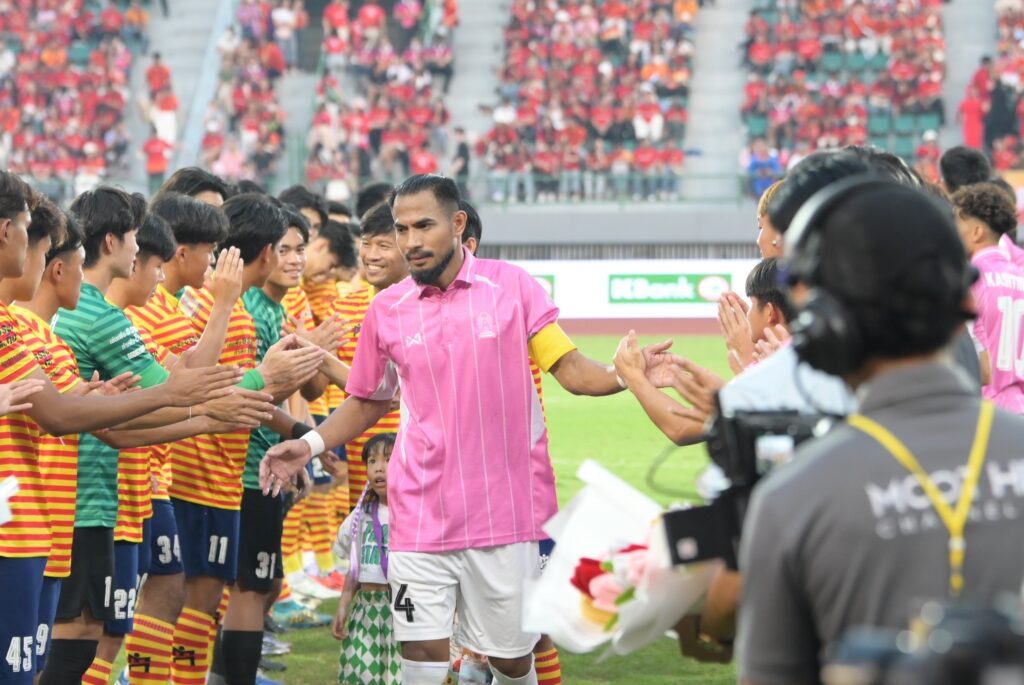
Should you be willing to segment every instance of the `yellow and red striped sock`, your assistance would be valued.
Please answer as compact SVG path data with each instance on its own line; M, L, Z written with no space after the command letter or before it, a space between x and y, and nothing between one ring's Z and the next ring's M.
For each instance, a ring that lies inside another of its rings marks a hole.
M171 653L175 627L159 619L143 614L135 614L133 632L127 636L125 644L129 682L132 685L147 683L157 683L166 684L171 677Z
M301 500L293 505L289 510L283 523L283 527L281 544L282 550L282 557L285 558L300 551L299 544L301 526L306 504L306 500Z
M215 617L187 607L181 612L174 630L172 648L171 682L177 685L204 685L211 661L210 638L210 631L216 627Z
M332 535L329 522L330 498L329 493L312 493L308 499L306 514L306 520L309 524L310 544L315 555L318 568L321 573L329 573L335 568L335 562L331 550L333 541L336 534Z
M560 685L562 681L559 653L557 649L554 648L545 652L535 654L535 668L537 675L538 685Z
M108 685L111 676L112 664L97 657L95 658L90 666L82 677L81 682L84 685Z

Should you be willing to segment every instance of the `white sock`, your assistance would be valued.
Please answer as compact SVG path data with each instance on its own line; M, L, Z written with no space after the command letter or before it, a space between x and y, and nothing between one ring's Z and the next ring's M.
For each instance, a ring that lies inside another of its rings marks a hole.
M403 685L442 685L447 677L449 666L447 662L419 662L402 659L402 679Z
M512 678L504 674L497 670L491 664L490 669L494 677L494 685L538 685L538 680L532 653L531 656L531 664L529 673L524 676L517 678Z

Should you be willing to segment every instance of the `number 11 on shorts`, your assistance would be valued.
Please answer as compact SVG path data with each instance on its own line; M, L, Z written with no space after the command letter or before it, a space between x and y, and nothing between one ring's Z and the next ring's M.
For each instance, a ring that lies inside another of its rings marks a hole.
M415 608L410 598L406 597L408 586L407 584L401 584L395 597L394 608L395 612L401 612L405 613L405 618L408 623L414 623L414 614Z
M228 537L212 535L210 538L210 546L208 559L209 563L225 564L228 551Z

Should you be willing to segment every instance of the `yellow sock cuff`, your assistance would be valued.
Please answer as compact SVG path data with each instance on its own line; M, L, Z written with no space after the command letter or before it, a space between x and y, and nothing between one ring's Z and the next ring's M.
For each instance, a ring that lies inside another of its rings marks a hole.
M283 560L283 569L286 576L291 575L301 570L303 566L302 561L302 556L300 552L295 552L295 553L285 556Z
M333 554L329 552L318 552L316 555L316 562L319 569L322 573L328 573L334 570L336 563Z

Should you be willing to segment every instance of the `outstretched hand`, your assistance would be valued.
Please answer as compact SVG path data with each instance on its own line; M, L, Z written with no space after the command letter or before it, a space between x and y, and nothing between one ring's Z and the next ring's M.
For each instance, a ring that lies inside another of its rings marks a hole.
M46 380L29 378L6 384L0 384L0 416L12 413L23 412L32 408L32 404L24 401L44 388L47 382Z
M278 495L286 484L292 482L296 477L299 471L303 470L312 457L309 444L303 440L289 440L280 443L269 449L260 464L259 481L264 494Z

